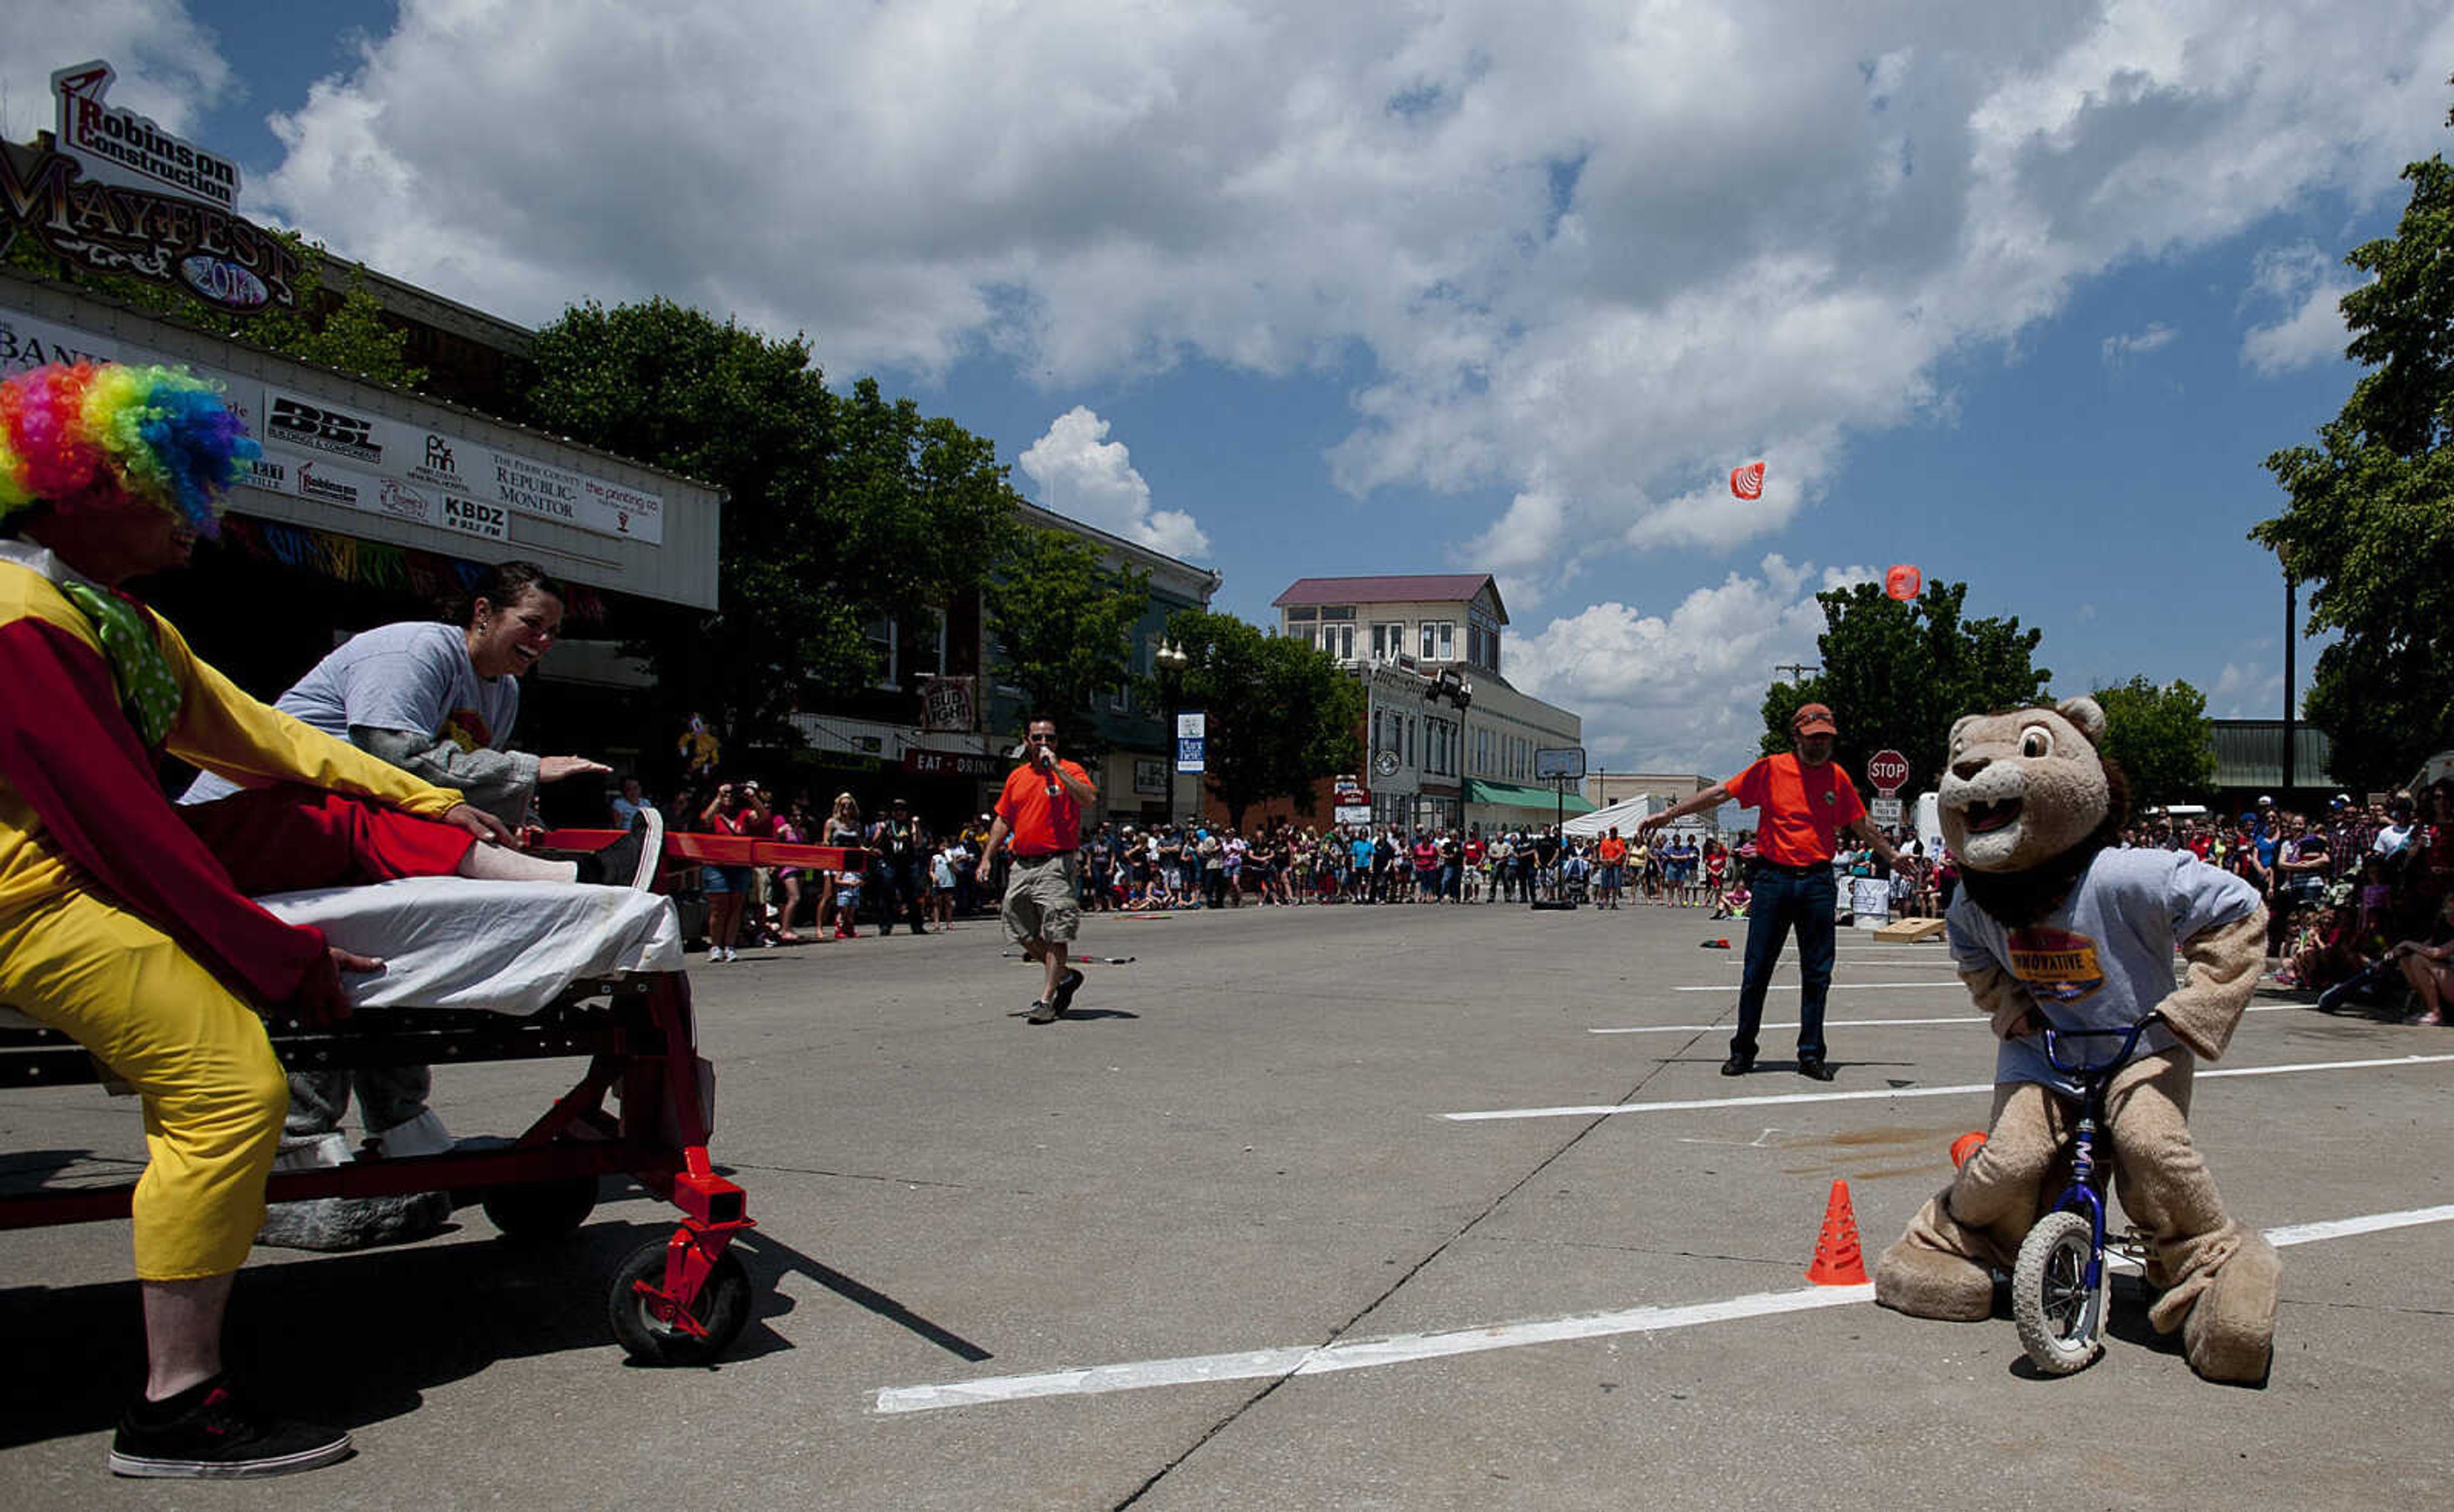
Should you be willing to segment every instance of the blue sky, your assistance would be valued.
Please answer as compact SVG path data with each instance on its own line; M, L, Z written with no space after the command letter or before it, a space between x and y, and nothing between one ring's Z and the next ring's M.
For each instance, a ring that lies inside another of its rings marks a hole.
M1220 569L1221 607L1253 618L1297 575L1480 569L1499 573L1512 613L1511 677L1581 713L1599 762L1722 772L1745 755L1770 667L1813 654L1816 589L1901 561L1971 585L1971 608L2041 626L2058 693L2141 674L2197 684L2219 716L2280 713L2283 595L2272 561L2243 535L2282 502L2259 462L2335 413L2356 373L2341 357L2342 253L2394 226L2403 163L2442 147L2454 20L2424 5L2042 4L1996 18L1936 0L1845 8L1775 3L1360 8L1053 0L1030 7L808 5L191 4L105 0L0 21L10 134L39 125L49 70L99 54L121 71L115 97L243 160L250 210L470 304L536 322L573 300L668 294L775 331L807 330L833 381L867 373L989 437L1040 502ZM1724 474L1760 456L1770 469L1763 501L1731 499Z

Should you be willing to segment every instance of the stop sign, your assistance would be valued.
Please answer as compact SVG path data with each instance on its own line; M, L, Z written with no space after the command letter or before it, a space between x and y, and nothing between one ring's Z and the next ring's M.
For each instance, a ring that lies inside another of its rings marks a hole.
M1870 759L1867 770L1869 778L1880 795L1888 797L1894 796L1908 779L1910 769L1907 758L1896 750L1887 748L1875 754Z

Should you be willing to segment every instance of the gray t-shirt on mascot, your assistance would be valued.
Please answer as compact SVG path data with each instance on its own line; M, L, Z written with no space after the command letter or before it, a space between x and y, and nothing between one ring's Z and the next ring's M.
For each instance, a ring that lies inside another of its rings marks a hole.
M1955 963L1963 973L1998 965L2023 983L2044 1016L2059 1029L2125 1029L2169 996L2178 986L2174 966L2176 945L2211 928L2236 922L2259 907L2260 896L2246 881L2179 851L2108 849L2099 853L2062 905L2037 924L2009 929L1981 911L1963 888L1947 914L1948 937ZM2040 1032L2003 1042L1999 1048L1996 1080L2038 1082L2077 1098L2079 1085L2051 1068ZM2095 1038L2062 1043L2064 1062L2097 1062L2109 1056L2119 1041ZM2142 1038L2137 1055L2162 1052L2178 1041L2161 1023Z
M347 742L352 726L403 731L438 740L448 737L463 750L499 749L508 742L519 707L519 688L516 676L479 677L470 660L464 633L453 625L403 621L358 634L332 652L275 701L276 709ZM202 775L180 798L184 804L210 801L239 791L238 786L210 773Z

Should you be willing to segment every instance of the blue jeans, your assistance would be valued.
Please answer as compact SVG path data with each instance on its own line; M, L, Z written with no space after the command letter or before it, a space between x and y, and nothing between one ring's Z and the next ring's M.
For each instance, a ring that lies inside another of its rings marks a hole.
M1798 1052L1801 1060L1824 1058L1823 1018L1836 953L1837 883L1827 866L1801 877L1769 867L1754 868L1738 1028L1731 1042L1732 1055L1752 1058L1756 1054L1764 998L1775 964L1794 922L1799 939L1801 983Z

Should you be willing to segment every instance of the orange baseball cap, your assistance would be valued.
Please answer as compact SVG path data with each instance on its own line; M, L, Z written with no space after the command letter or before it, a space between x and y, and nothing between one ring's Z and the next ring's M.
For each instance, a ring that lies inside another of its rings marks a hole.
M1800 736L1822 734L1837 736L1837 726L1829 707L1820 702L1803 704L1794 714L1792 722L1794 734Z

